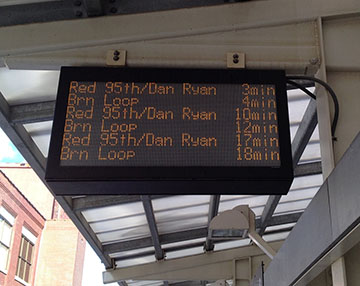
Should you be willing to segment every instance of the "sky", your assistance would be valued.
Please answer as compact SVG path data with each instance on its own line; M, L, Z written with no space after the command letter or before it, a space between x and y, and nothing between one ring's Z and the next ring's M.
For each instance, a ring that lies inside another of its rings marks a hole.
M3 131L0 128L0 163L23 163L26 161L25 160L17 150L16 148Z

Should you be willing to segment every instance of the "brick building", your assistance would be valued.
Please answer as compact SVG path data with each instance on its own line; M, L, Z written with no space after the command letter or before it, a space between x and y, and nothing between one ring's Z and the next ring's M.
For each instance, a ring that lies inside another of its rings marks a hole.
M38 255L40 247L41 235L45 225L45 219L15 186L5 176L1 171L0 176L0 285L34 285L36 269L38 261Z
M0 286L34 285L39 286L81 286L86 242L80 233L33 171L28 165L0 165Z

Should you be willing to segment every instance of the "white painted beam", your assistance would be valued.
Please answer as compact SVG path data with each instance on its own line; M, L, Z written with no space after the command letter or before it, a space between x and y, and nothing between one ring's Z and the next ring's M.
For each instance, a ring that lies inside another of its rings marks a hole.
M314 20L318 17L336 16L346 14L360 12L360 3L356 0L343 0L340 6L337 0L295 0L291 1L285 0L276 0L272 1L253 1L228 5L206 7L130 15L73 20L5 27L0 29L0 38L8 40L1 42L0 51L0 56L45 51L78 47L94 46L148 40L155 40L205 34L243 29L253 28Z
M57 69L65 65L77 66L88 65L102 66L106 64L106 55L109 50L118 49L127 50L126 65L132 67L145 66L160 67L227 68L226 55L229 51L240 50L246 54L246 68L274 68L285 69L290 72L304 73L306 69L311 73L318 69L318 63L312 65L310 60L317 57L319 53L315 34L316 24L313 20L308 22L280 26L241 30L232 30L204 35L186 36L178 38L165 38L161 40L157 40L138 42L124 42L120 39L114 39L118 43L105 45L99 37L97 46L84 46L80 39L72 42L72 47L62 48L62 43L58 41L57 46L49 47L43 46L33 47L29 46L24 51L16 53L16 46L8 53L5 59L7 66L12 69ZM56 34L65 41L67 34L63 35L61 31ZM27 37L25 30L23 35L18 37ZM38 35L39 41L42 41L42 36ZM0 46L0 56L2 51Z
M262 259L268 259L257 246L247 246L240 248L201 254L177 259L167 260L124 268L120 268L113 270L109 270L103 273L103 277L104 283L109 283L127 279L140 280L206 280L233 279L233 273L232 269L233 261L237 259L237 275L236 279L244 279L249 280L249 257L261 257L255 261ZM278 250L283 242L274 242L270 244L273 249Z
M345 260L343 256L342 256L331 265L332 275L332 279L333 285L340 286L347 286L347 281L345 264Z

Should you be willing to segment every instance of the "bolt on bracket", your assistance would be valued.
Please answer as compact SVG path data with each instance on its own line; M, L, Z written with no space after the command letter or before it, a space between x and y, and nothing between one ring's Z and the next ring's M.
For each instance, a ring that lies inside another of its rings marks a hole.
M110 50L107 52L106 61L106 65L111 66L125 66L126 64L126 50L122 50L119 49L115 50Z
M241 68L241 69L245 68L245 53L239 52L231 52L227 53L227 68Z

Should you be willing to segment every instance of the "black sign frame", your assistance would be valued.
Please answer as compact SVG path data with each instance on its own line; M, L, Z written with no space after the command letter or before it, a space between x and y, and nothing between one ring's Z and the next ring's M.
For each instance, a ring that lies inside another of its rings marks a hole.
M251 70L191 69L137 68L72 67L62 67L60 77L46 172L46 180L57 195L136 194L286 194L293 179L293 173L288 112L285 75L285 71L277 70ZM208 83L239 84L243 83L256 84L275 84L276 92L280 155L281 163L280 167L160 167L64 166L60 166L60 156L70 81L119 81L119 77L121 81L146 82L177 83L187 82L192 83Z

